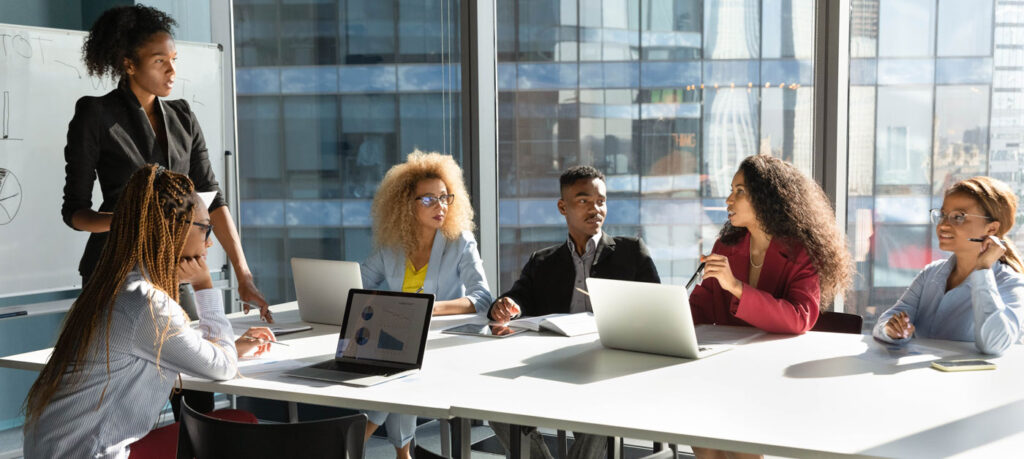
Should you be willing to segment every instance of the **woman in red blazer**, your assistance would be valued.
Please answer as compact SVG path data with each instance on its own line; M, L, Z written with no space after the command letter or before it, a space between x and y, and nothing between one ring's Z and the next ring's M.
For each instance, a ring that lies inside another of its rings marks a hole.
M745 159L734 176L727 200L728 221L722 229L710 255L703 257L705 279L689 296L694 323L753 326L771 333L802 334L814 326L821 308L847 289L851 282L852 266L842 233L836 223L834 212L821 188L793 166L769 155L755 155ZM718 458L755 458L763 456L693 447L697 459Z
M829 304L836 295L845 292L852 280L852 266L843 235L837 225L833 210L823 191L814 181L786 162L768 155L756 155L744 159L733 179L731 192L727 199L728 221L722 229L710 255L703 257L705 263L704 280L689 296L694 323L753 326L771 333L802 334L814 326L821 308Z

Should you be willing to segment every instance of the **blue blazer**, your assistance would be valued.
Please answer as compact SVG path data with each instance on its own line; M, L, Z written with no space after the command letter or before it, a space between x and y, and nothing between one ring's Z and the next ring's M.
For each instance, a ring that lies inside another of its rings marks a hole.
M437 301L452 300L467 296L477 312L486 314L493 300L486 277L475 239L471 232L463 232L456 240L447 240L441 231L437 231L434 239L422 293L433 293ZM404 280L406 257L404 253L390 248L377 249L365 260L361 263L361 272L363 287L369 289L400 291Z

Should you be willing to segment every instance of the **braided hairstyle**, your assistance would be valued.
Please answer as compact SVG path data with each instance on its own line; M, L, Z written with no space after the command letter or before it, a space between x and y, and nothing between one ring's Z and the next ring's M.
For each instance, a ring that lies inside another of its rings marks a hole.
M738 169L743 175L756 218L762 229L768 234L790 244L797 243L804 247L819 275L820 289L820 304L823 309L830 304L836 295L844 295L852 284L853 274L853 265L843 233L836 222L835 213L826 195L819 185L791 164L769 155L759 154L744 158ZM727 221L719 235L721 243L732 246L742 240L747 232L746 228L734 226Z
M173 36L171 29L177 25L176 21L165 13L154 8L141 5L114 7L105 11L93 24L82 48L83 60L90 75L100 77L108 75L113 79L123 79L128 74L124 64L125 58L138 63L137 50L149 40L156 33L163 32Z
M88 354L99 334L103 332L109 381L109 331L112 318L111 311L126 278L136 268L147 281L174 301L178 301L178 265L193 219L193 209L201 203L188 177L151 164L133 174L123 191L114 211L109 235L96 268L68 313L51 357L30 390L25 403L26 426L34 423L62 384L73 386L80 384ZM170 323L157 324L154 317L154 326L161 338L155 343L158 367L163 342L180 331L170 329ZM151 296L150 307L152 314L153 300ZM98 404L102 403L105 387Z

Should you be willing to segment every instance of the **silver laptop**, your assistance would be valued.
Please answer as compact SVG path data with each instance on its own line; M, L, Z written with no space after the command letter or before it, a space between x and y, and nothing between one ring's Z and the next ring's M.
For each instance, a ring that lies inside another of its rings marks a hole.
M694 359L702 358L731 349L736 344L748 341L764 333L754 327L708 327L716 336L715 343L707 343L700 339L693 324L686 287L671 285L593 278L586 280L601 343L604 347Z
M291 262L299 313L302 321L323 324L340 325L344 316L344 302L351 288L362 288L360 265L354 262L297 258L292 258Z
M429 324L434 302L433 294L427 294L351 289L348 294L346 311L339 336L334 359L286 372L286 375L360 386L370 386L406 376L419 370L422 365Z

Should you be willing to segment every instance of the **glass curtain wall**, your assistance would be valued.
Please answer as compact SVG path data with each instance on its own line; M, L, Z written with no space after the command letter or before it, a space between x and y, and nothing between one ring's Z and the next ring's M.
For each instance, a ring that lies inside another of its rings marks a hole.
M919 271L930 262L951 255L939 250L934 228L928 219L928 209L941 207L943 190L958 180L977 175L989 175L1009 183L1019 197L1024 189L1024 153L1020 148L1024 122L1024 85L1021 78L1024 67L1024 8L1019 2L996 0L853 0L850 29L849 169L848 234L858 273L855 287L846 308L865 317L865 327L872 327L878 315L896 302ZM1019 246L1024 242L1016 229L1011 235Z
M814 28L813 0L498 0L499 120L499 165L500 289L508 289L533 251L568 239L563 217L557 212L558 175L570 165L592 165L606 173L609 197L605 231L612 235L641 236L650 247L663 282L684 283L693 272L701 253L708 253L726 216L724 205L736 167L744 157L761 152L783 157L811 173Z
M235 0L234 12L237 76L240 195L244 250L259 287L271 303L295 300L289 259L295 257L361 261L371 251L370 204L377 186L386 171L415 149L448 153L462 163L459 0Z

